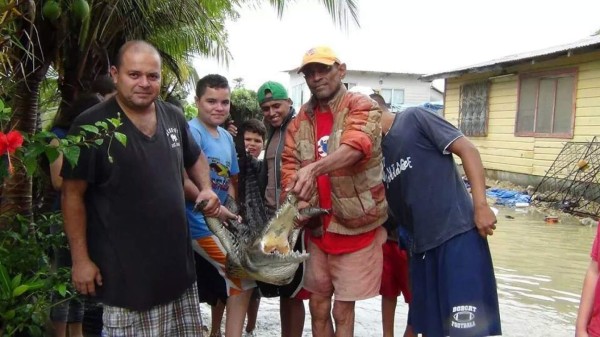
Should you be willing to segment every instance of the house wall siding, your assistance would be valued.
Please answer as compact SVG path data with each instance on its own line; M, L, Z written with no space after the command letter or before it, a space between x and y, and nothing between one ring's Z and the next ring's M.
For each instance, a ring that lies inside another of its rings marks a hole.
M521 74L527 72L552 70L564 68L577 68L574 135L572 139L525 137L515 137L515 127L518 91L518 75L492 79L489 94L489 120L487 137L469 137L479 149L485 167L489 169L540 176L544 176L567 141L585 142L591 140L593 136L600 135L600 51L581 55L560 58L540 63L519 65L509 68L507 72ZM484 74L467 75L446 81L446 98L444 115L453 125L458 125L460 93L460 85L493 77L493 72Z

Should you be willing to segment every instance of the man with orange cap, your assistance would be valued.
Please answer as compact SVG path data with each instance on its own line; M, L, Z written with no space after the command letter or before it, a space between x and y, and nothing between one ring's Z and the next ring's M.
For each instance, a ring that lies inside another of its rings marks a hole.
M282 158L282 174L283 198L289 193L295 194L301 201L299 207L316 206L332 210L330 214L320 217L317 222L300 221L308 230L310 238L307 249L311 256L307 262L304 287L312 293L309 302L313 335L317 337L324 336L335 336L354 336L354 311L355 301L378 296L382 270L382 246L386 238L385 230L381 226L387 218L387 206L382 178L381 129L381 111L376 103L364 94L348 92L342 82L346 74L346 67L329 47L315 47L306 52L298 72L303 74L312 96L288 127ZM331 302L333 296L334 302L332 311Z

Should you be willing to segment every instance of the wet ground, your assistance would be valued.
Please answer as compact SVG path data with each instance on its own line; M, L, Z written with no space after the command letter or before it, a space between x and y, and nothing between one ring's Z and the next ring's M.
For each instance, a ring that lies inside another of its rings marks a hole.
M596 228L580 225L578 220L569 216L562 216L557 224L549 224L544 221L544 214L531 209L521 209L499 208L497 231L490 241L498 285L504 336L515 337L565 337L574 335L574 326L583 278L590 260L589 255ZM382 336L381 322L380 297L358 302L356 306L355 336ZM277 299L263 299L260 306L256 335L262 337L279 337L279 308ZM400 302L396 312L396 335L401 336L400 332L404 330L407 314L407 306ZM210 322L208 306L202 306L205 324ZM310 316L307 315L304 336L310 336Z

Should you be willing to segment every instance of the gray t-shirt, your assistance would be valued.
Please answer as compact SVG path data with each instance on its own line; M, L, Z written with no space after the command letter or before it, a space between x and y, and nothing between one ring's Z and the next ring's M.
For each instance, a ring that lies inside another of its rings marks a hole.
M381 142L384 159L384 184L390 212L402 226L406 228L413 236L413 253L421 253L436 247L453 237L474 227L472 200L462 181L453 158L447 149L450 144L463 135L458 129L441 117L424 108L409 108L396 116L392 126Z

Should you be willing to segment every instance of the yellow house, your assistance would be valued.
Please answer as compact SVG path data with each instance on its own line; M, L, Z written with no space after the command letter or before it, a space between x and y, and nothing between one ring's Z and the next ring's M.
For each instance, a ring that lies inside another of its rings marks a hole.
M600 36L593 36L573 43L501 58L468 67L423 76L424 81L445 78L444 116L474 142L480 151L488 176L524 185L535 184L546 174L566 142L587 142L600 134Z

